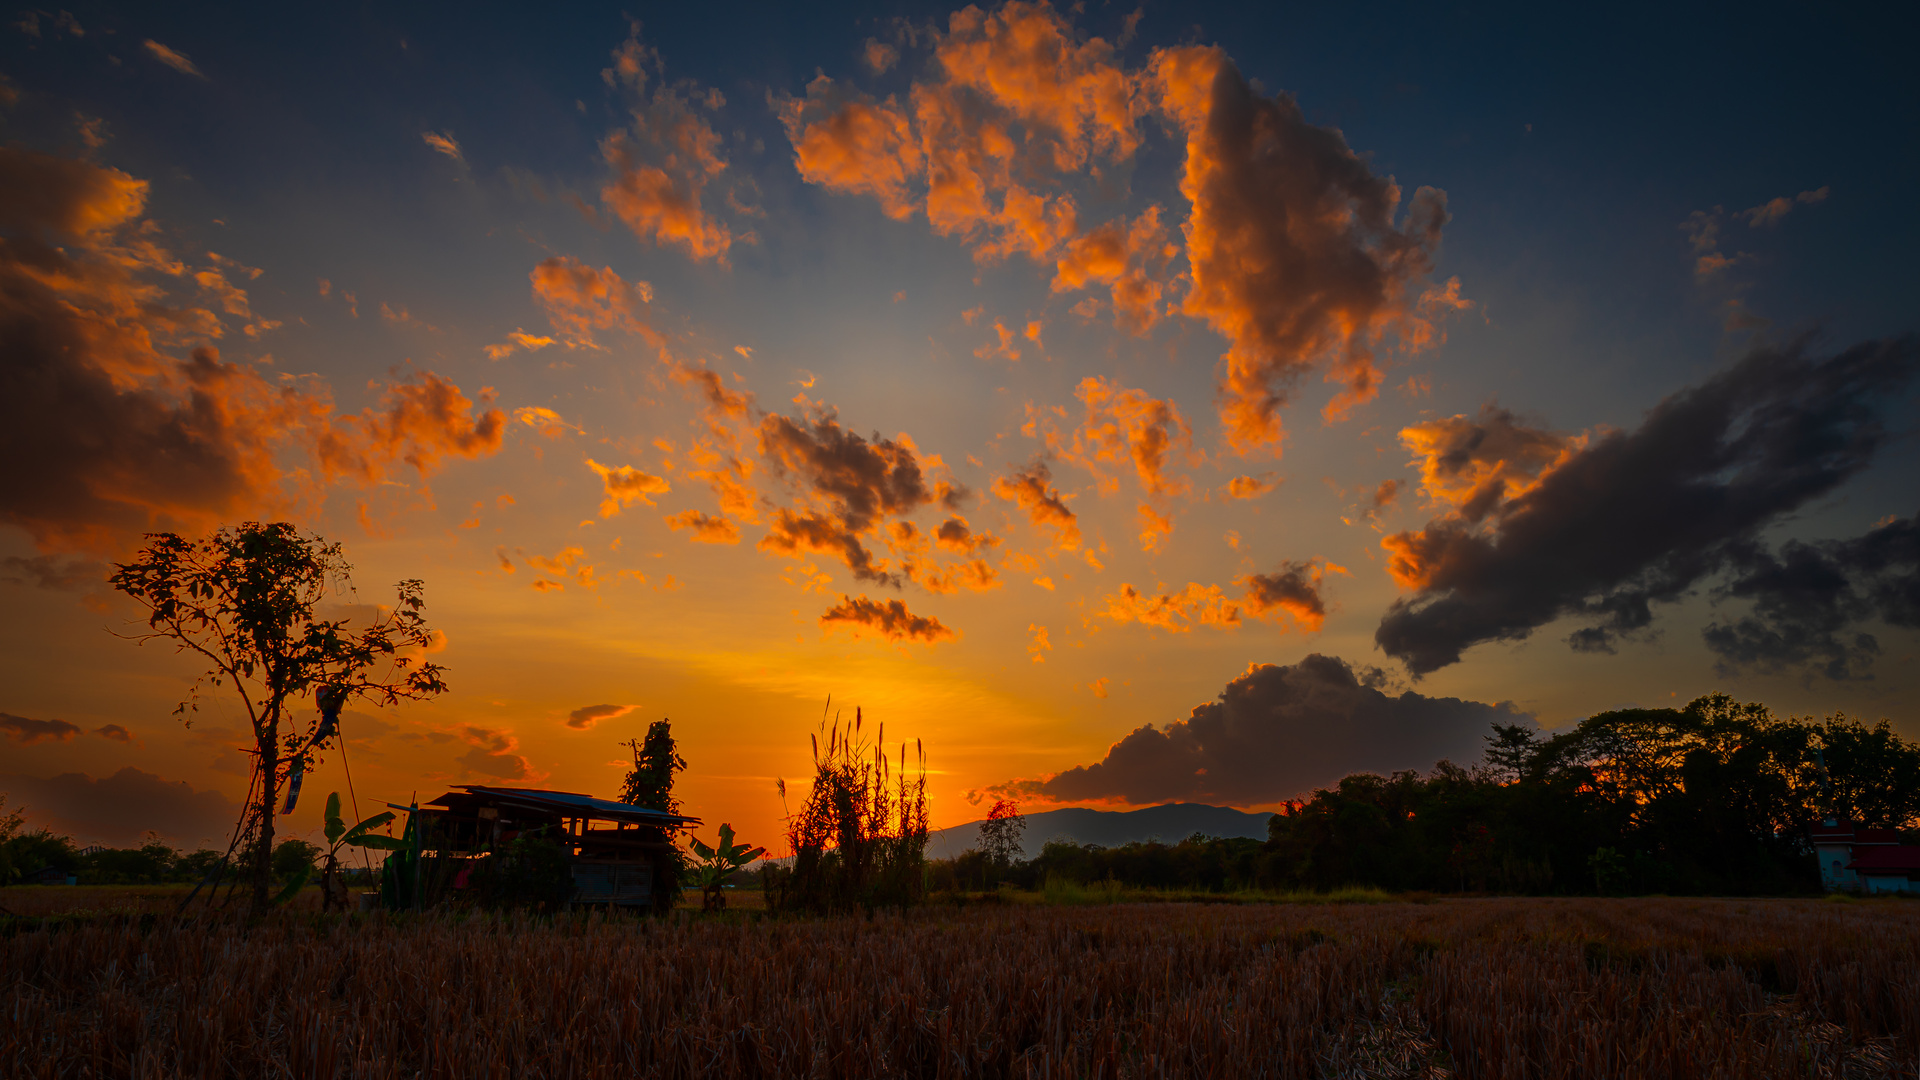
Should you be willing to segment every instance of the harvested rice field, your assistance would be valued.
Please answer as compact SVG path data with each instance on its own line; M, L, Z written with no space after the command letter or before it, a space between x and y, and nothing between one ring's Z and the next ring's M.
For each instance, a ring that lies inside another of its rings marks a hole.
M0 1074L18 1077L1491 1077L1914 1077L1920 1045L1920 904L1902 901L1474 899L1417 904L1274 905L930 906L908 914L821 920L679 914L675 919L283 916L267 925L174 923L164 917L114 915L49 923L15 919L0 942Z

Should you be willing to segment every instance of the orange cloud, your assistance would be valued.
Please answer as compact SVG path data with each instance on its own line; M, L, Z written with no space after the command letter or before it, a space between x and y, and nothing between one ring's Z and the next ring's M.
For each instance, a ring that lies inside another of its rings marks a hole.
M464 162L463 154L457 142L450 133L445 133L428 131L422 133L422 139L427 146L435 151L458 161Z
M1483 407L1477 420L1460 415L1409 426L1400 432L1401 442L1415 455L1411 463L1419 469L1422 487L1430 500L1456 508L1468 521L1478 521L1504 499L1516 498L1535 487L1547 472L1587 446L1587 436L1565 436L1522 424L1514 414L1491 404Z
M1143 551L1151 553L1157 550L1162 540L1171 535L1175 527L1171 516L1156 512L1149 504L1141 503L1137 509L1141 529L1139 540Z
M998 345L989 342L975 349L973 354L978 358L985 359L1001 358L1015 363L1021 359L1021 351L1012 345L1016 334L997 319L992 326L998 337Z
M666 518L670 528L676 531L686 530L691 532L691 539L705 543L733 545L740 542L739 528L733 522L725 518L712 516L699 511L690 510Z
M1028 629L1029 636L1028 651L1033 663L1042 663L1046 660L1045 654L1052 649L1047 628L1041 625L1030 623Z
M1815 190L1803 191L1794 197L1777 197L1759 206L1740 212L1734 216L1745 220L1750 227L1772 227L1787 216L1796 203L1810 205L1824 201L1830 193L1830 187L1824 186Z
M1416 309L1412 286L1429 272L1446 218L1445 193L1421 187L1402 215L1400 190L1391 179L1377 176L1336 130L1308 123L1290 96L1258 97L1219 49L1190 46L1156 51L1151 62L1152 83L1161 107L1187 134L1187 156L1180 188L1193 208L1184 226L1192 285L1182 305L1187 315L1203 318L1230 342L1222 387L1222 419L1229 441L1237 450L1278 449L1283 430L1277 414L1302 375L1321 366L1342 389L1326 409L1330 419L1375 395L1379 382L1374 349L1386 333L1397 330L1404 344L1418 339L1423 317Z
M0 148L0 225L11 233L0 255L0 424L0 450L10 467L0 472L0 520L25 529L41 548L120 552L143 532L157 528L198 530L225 520L282 513L323 496L319 481L344 475L376 483L392 461L404 459L426 474L446 455L478 457L498 449L504 418L496 409L474 416L470 400L433 374L388 388L378 408L339 418L325 386L314 379L268 382L255 366L223 362L209 342L224 333L222 314L170 297L167 284L189 282L230 317L250 318L251 310L232 277L256 277L254 269L213 254L215 268L194 274L153 240L162 230L141 219L148 186L124 172L12 148ZM288 451L307 453L314 468L281 467Z
M557 578L571 576L583 587L591 590L597 588L600 582L596 575L594 566L585 562L585 550L578 546L567 546L550 558L536 555L526 557L527 563L535 569ZM541 591L559 590L565 588L559 582L542 579L533 582L531 587Z
M737 421L746 417L753 404L752 395L728 389L717 373L708 369L675 361L671 364L670 375L677 382L698 389L706 401L710 414L716 422Z
M586 465L600 476L606 496L599 508L600 517L607 518L615 517L623 508L637 501L650 507L656 504L647 496L667 493L672 489L664 478L648 474L632 466L611 467L602 465L591 459L587 459Z
M929 592L936 594L951 594L963 590L985 592L1000 587L1001 582L998 571L985 561L977 558L950 565L924 564L916 563L905 566L904 572Z
M339 417L321 437L316 451L328 475L353 475L365 483L379 482L392 461L404 461L423 475L430 475L443 457L479 458L499 450L505 426L505 413L494 408L474 417L474 404L453 384L428 371L413 381L389 384L378 404L356 416ZM483 391L479 404L483 407L491 401L491 391Z
M1037 458L1024 468L994 479L992 489L995 495L1024 509L1035 526L1049 526L1054 532L1059 546L1066 551L1077 548L1081 539L1076 516L1066 505L1057 490L1049 488L1052 473L1044 460Z
M1065 172L1080 169L1096 151L1118 159L1130 155L1139 142L1136 119L1143 110L1136 80L1120 68L1112 46L1098 37L1076 44L1071 26L1048 4L1015 1L990 14L972 6L954 13L936 51L937 62L953 86L966 87L1009 114L1025 128L1032 153L1045 155L1055 169Z
M1125 228L1124 219L1108 222L1069 241L1056 264L1056 274L1051 286L1053 292L1073 291L1097 282L1110 285L1116 327L1144 337L1160 319L1164 277L1179 248L1168 242L1158 206L1150 206Z
M779 103L780 115L795 152L795 164L803 179L836 192L874 195L887 215L898 220L909 217L917 206L908 184L926 170L921 148L913 137L909 117L891 96L882 103L859 100L837 101L832 81L822 74L808 86L806 100L788 99Z
M1238 581L1246 587L1245 603L1247 610L1255 616L1276 619L1282 614L1289 616L1304 631L1317 632L1323 624L1326 610L1321 594L1322 582L1327 573L1348 574L1346 570L1323 559L1316 559L1284 562L1279 569L1269 574L1252 574Z
M714 493L722 512L737 521L753 523L758 521L756 506L759 495L750 482L753 470L752 460L735 454L719 452L704 442L697 441L688 449L688 456L700 467L687 473L691 478L706 482Z
M546 438L557 439L570 432L582 432L582 429L566 421L555 411L544 407L534 406L515 408L514 419L533 428Z
M1176 633L1189 632L1196 625L1212 625L1224 628L1237 628L1242 621L1240 604L1228 598L1218 584L1205 586L1190 582L1182 591L1173 593L1164 592L1164 584L1156 595L1146 595L1130 584L1123 583L1118 593L1106 597L1107 609L1099 614L1118 623L1137 623Z
M767 533L757 544L758 549L786 554L803 552L829 555L840 559L857 578L899 588L902 579L889 571L887 561L876 559L857 533L834 517L811 511L798 512L782 507L776 513Z
M965 554L973 554L1000 544L999 539L987 533L974 533L964 518L954 516L943 522L938 528L935 534L936 541L941 547Z
M519 328L508 334L505 342L483 346L483 350L490 360L500 360L511 354L517 348L532 351L537 351L556 343L556 338L530 334Z
M1270 479L1271 473L1258 477L1244 475L1232 478L1224 490L1228 498L1238 500L1249 500L1260 497L1276 488L1280 482Z
M142 45L150 55L167 66L186 75L202 79L207 78L187 56L165 45L151 39L146 39Z
M830 629L838 627L850 630L856 638L866 633L876 634L895 643L914 641L930 644L955 638L956 634L933 617L912 615L901 600L896 599L881 603L864 597L850 598L843 595L842 601L820 617L821 624Z
M600 193L604 203L640 239L665 246L681 247L696 261L714 260L724 266L735 238L728 226L707 213L701 200L708 184L728 167L719 154L721 139L696 107L718 108L725 100L715 89L701 93L690 86L657 86L647 93L649 51L640 45L633 36L615 53L616 68L609 70L609 84L615 71L635 96L632 131L615 131L602 140L600 151L615 175Z
M546 309L551 323L570 347L597 348L591 330L617 328L640 335L658 348L663 341L646 322L644 306L651 302L652 288L646 281L628 283L609 267L596 271L571 256L554 256L540 262L530 274L534 298Z
M1131 465L1144 491L1153 495L1178 495L1189 489L1188 479L1170 477L1167 472L1171 453L1191 450L1191 430L1171 400L1154 399L1143 390L1124 388L1099 376L1084 378L1074 392L1085 406L1085 414L1069 445L1059 449L1064 457L1099 472L1098 464Z
M1121 69L1112 47L1098 37L1079 43L1069 24L1048 5L1015 2L989 15L972 6L951 15L946 33L934 31L935 55L928 77L915 82L906 105L891 97L881 102L842 91L824 76L809 85L806 99L776 101L803 178L832 190L873 195L887 214L901 220L923 207L935 232L962 238L983 261L1021 252L1042 261L1078 233L1078 213L1072 194L1043 190L1057 173L1081 171L1098 155L1123 160L1138 146L1137 116L1142 112L1137 78ZM867 60L877 71L895 61L895 51L872 41Z

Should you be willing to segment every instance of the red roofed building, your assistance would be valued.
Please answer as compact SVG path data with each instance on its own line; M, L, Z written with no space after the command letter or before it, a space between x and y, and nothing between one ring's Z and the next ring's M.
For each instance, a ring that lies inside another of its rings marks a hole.
M1856 890L1868 893L1920 892L1920 846L1902 845L1897 830L1863 828L1850 821L1827 819L1809 830L1811 840L1816 849L1823 886L1830 890Z

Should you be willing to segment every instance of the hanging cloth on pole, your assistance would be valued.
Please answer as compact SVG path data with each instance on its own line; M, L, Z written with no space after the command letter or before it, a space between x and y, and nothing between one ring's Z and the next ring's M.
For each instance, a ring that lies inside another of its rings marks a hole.
M313 736L293 759L286 796L281 815L291 814L296 806L302 785L307 752L335 734L338 730L339 714L347 696L345 688L334 685L320 687L314 696L321 711L322 719Z

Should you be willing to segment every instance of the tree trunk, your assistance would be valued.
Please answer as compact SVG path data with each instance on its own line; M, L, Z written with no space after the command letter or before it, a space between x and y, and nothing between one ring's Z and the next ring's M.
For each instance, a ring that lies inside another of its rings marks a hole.
M259 753L258 760L263 773L259 802L255 811L258 816L258 834L253 856L252 875L253 879L252 912L257 916L267 913L270 903L271 869L277 792L278 750L278 726L276 722L267 737L258 739Z

